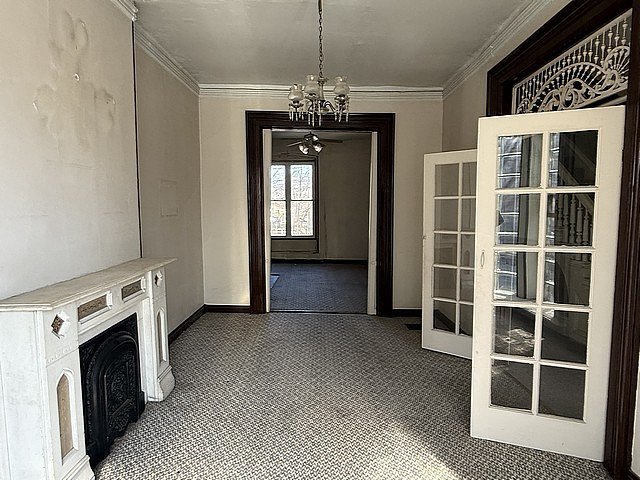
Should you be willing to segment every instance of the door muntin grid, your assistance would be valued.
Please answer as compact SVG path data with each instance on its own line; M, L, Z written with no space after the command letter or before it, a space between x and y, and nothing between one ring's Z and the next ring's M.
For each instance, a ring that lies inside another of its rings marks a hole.
M496 224L494 248L494 290L492 304L492 331L490 407L524 412L530 414L583 422L586 391L588 387L588 342L592 308L591 303L592 267L595 249L593 245L597 196L597 164L599 132L594 130L499 137L495 196ZM523 210L527 213L525 225L519 224ZM528 149L516 147L527 143ZM509 215L514 216L516 221L506 219Z
M432 330L453 335L471 336L473 332L473 306L475 255L475 214L477 162L459 162L455 163L435 165L434 225L434 263L432 267L432 284L433 311Z

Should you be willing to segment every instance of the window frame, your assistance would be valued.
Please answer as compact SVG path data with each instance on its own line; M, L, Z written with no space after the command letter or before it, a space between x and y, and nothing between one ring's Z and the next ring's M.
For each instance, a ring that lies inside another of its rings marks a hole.
M285 166L285 200L286 205L285 209L286 217L286 234L283 236L274 236L269 225L269 234L272 241L291 241L318 240L319 218L318 157L310 155L305 157L298 156L285 159L280 159L272 162L270 167L278 165ZM305 236L293 236L291 233L291 205L294 200L291 199L291 189L290 168L295 165L312 165L312 193L313 213L313 235ZM272 202L281 200L275 200L270 197L270 203L269 208L271 209ZM270 170L270 181L271 179L271 168Z

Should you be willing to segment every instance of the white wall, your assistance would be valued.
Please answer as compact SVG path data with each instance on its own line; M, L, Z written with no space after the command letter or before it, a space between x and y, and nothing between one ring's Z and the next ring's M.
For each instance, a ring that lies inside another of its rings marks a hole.
M283 110L286 106L287 98L277 99L202 97L200 103L204 266L205 304L249 305L248 215L245 124L245 110ZM395 308L419 308L421 296L422 204L422 174L424 153L442 151L442 102L438 100L406 101L365 101L354 98L351 105L353 112L396 112L396 147L394 201L394 295L393 304Z
M203 305L202 240L201 217L199 129L199 98L142 50L136 47L137 102L138 112L138 138L143 255L150 257L174 257L178 260L166 267L168 326L170 332Z
M371 145L371 139L369 135L362 138L344 139L342 144L327 143L319 155L317 168L318 182L318 252L315 251L316 242L272 239L272 258L305 258L366 260L368 256L368 236ZM273 139L273 154L288 151L286 145L292 143L291 139ZM310 252L310 243L315 248Z
M498 63L570 2L570 0L555 0L547 5L536 17L532 18L507 42L493 52L490 60L469 77L444 99L443 114L443 151L473 149L477 147L477 130L478 118L486 115L487 72Z
M109 0L17 0L0 2L0 206L0 298L12 295L120 263L138 257L139 249L137 202L131 23Z

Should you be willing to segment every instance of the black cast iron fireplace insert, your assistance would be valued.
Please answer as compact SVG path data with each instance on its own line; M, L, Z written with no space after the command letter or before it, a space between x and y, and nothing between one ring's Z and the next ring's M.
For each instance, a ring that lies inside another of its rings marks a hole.
M86 450L93 468L107 456L113 441L124 433L129 423L137 421L144 410L144 394L141 387L141 382L137 325L137 316L135 313L80 346L80 355Z

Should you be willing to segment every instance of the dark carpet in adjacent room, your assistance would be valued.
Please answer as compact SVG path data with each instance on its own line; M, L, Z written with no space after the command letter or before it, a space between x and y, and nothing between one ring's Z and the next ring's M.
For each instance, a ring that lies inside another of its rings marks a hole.
M267 315L229 314L206 314L178 338L171 346L171 362L177 383L175 389L163 403L149 403L142 416L113 447L110 456L98 466L96 480L326 480L417 479L458 480L581 480L609 478L600 463L471 438L469 432L471 361L420 349L420 332L406 329L407 319L392 319L354 315L274 313Z
M366 313L367 303L367 266L362 264L304 263L279 263L273 262L271 266L271 272L280 276L271 289L271 311L299 311L349 313Z

